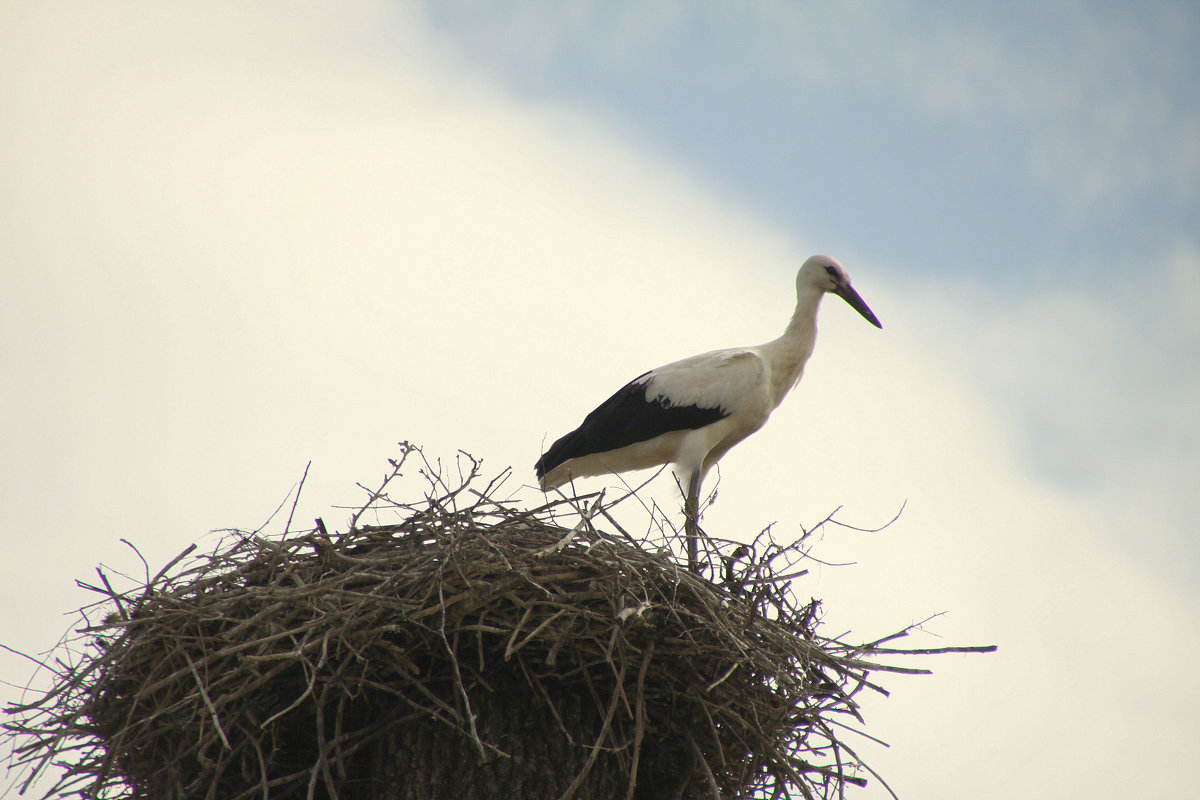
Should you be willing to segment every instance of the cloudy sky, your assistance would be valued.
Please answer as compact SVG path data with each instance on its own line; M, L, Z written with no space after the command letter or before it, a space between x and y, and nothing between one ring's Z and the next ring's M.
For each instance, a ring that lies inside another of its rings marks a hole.
M732 539L771 524L787 535L828 515L869 528L905 511L885 533L827 530L815 554L845 567L819 567L797 590L825 599L828 630L871 639L940 612L911 645L998 644L997 654L932 659L933 676L891 678L892 697L866 701L867 731L892 745L858 748L904 798L1183 797L1200 782L1200 536L1200 13L1192 3L903 3L467 2L0 4L0 361L5 389L0 394L0 643L34 654L47 650L70 625L97 564L139 572L126 537L156 566L217 528L261 526L312 460L297 518L340 524L405 438L448 460L461 447L496 472L513 465L513 502L536 502L530 466L541 450L623 382L652 366L706 349L773 339L791 314L794 269L813 251L839 256L885 327L878 332L834 297L823 306L821 340L803 382L763 431L726 456L706 528ZM0 678L23 685L30 664L4 652ZM665 477L651 494L674 503ZM887 796L874 780L863 800Z

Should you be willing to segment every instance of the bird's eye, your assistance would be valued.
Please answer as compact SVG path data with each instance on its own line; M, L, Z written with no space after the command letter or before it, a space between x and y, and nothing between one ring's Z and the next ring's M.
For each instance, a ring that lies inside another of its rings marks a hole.
M825 269L828 275L836 279L839 277L837 269L833 266L826 266Z

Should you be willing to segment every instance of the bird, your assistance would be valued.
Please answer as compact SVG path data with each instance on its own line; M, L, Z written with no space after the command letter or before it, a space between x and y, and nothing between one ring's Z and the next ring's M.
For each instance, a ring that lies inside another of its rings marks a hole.
M796 308L782 336L761 345L710 351L661 366L639 375L594 409L577 428L555 441L536 462L535 471L542 491L550 491L574 479L672 464L685 495L684 508L689 569L698 572L699 492L705 475L732 447L762 427L787 394L798 383L816 342L818 305L827 292L838 295L877 329L883 326L852 285L846 270L833 256L813 255L803 263L796 276Z

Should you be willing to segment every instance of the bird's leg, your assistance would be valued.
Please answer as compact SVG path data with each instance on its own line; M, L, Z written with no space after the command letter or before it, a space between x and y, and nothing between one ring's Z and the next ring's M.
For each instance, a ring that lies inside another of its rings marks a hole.
M694 573L699 574L698 542L700 534L699 527L699 501L701 477L701 471L697 469L692 474L689 480L687 493L684 506L685 518L685 534L687 542L688 569Z

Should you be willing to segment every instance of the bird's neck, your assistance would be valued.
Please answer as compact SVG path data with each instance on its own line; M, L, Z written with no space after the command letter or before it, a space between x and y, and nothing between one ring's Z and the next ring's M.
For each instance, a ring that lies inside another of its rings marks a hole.
M800 294L793 316L783 334L762 347L771 369L771 389L773 405L777 406L801 378L805 364L813 352L817 331L816 316L822 292Z

